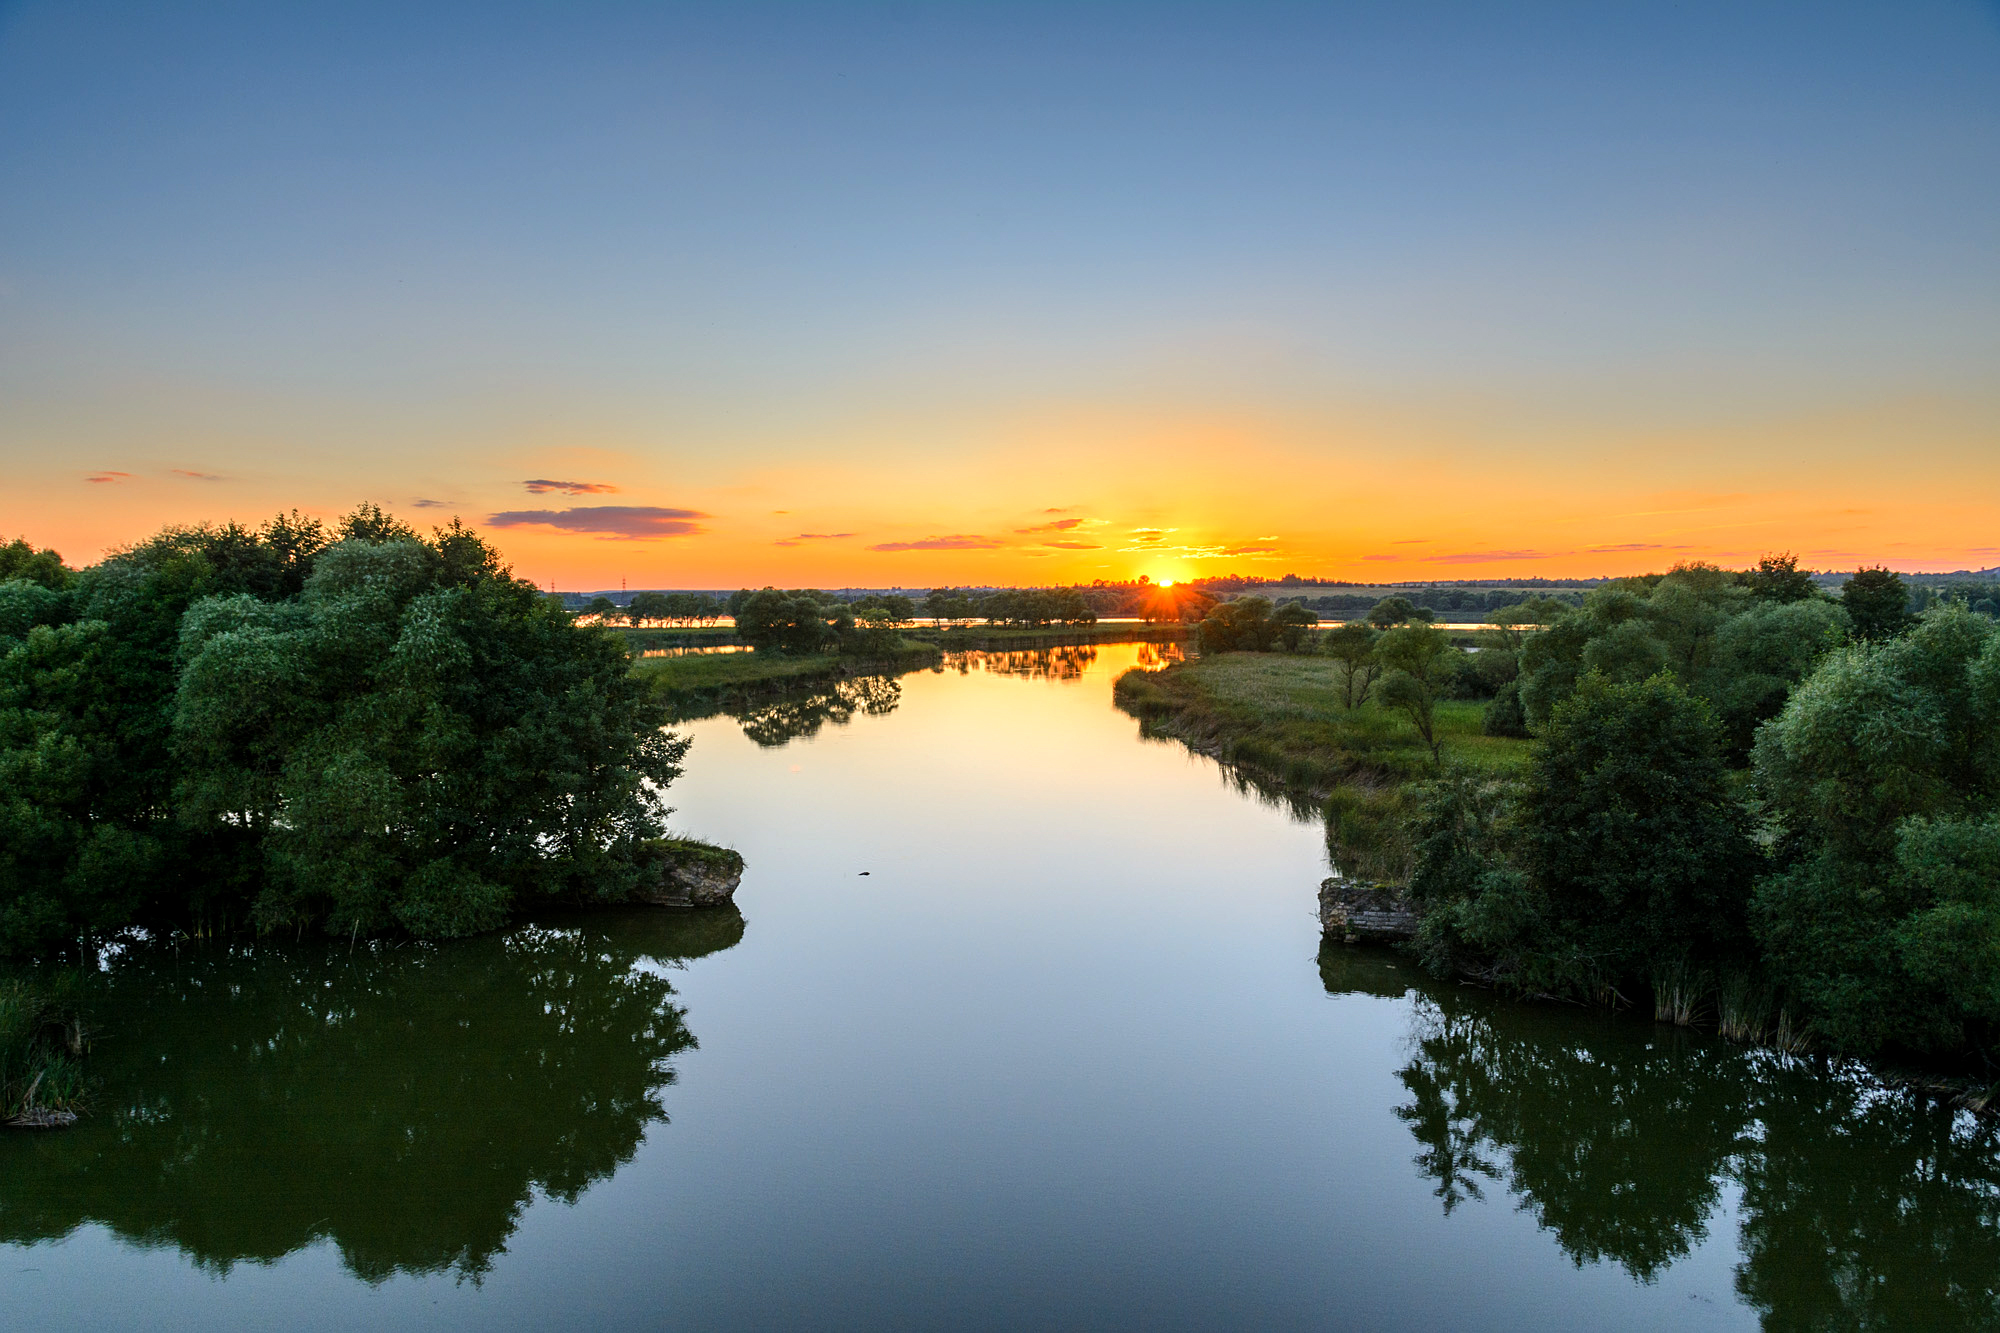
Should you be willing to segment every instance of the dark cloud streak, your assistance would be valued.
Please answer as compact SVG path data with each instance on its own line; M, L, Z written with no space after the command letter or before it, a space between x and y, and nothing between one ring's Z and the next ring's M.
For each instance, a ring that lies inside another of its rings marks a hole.
M508 511L490 515L486 522L495 527L545 526L572 532L594 534L602 537L634 540L699 534L704 530L693 521L709 517L706 513L684 509L642 506L602 506L559 510Z
M611 493L616 493L619 489L615 484L545 479L530 479L522 483L530 493L561 493L573 495Z

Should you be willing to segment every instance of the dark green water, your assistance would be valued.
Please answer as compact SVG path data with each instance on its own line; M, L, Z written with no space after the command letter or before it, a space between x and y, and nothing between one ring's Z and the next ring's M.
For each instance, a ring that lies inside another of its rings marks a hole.
M2000 1147L1987 1127L1856 1077L1635 1021L1519 1004L1421 978L1387 954L1321 949L1311 907L1323 856L1318 834L1112 711L1108 684L1139 648L1005 656L700 723L676 823L739 847L750 861L737 916L639 912L552 919L458 945L128 950L105 973L97 1115L73 1132L0 1137L0 1327L444 1327L1947 1328L2000 1326Z

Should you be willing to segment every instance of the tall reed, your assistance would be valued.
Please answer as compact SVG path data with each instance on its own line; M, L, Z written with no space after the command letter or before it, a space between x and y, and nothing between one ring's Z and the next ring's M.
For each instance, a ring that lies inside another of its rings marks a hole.
M0 1123L33 1125L67 1123L79 1110L89 1089L84 1061L89 1041L79 1002L83 984L72 974L54 974L46 978L0 978Z

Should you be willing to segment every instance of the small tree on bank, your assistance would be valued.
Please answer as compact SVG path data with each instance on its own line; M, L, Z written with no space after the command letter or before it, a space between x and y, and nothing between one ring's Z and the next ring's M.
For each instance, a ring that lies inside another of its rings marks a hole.
M1335 659L1342 683L1344 707L1350 711L1364 703L1381 672L1381 664L1376 651L1378 633L1364 622L1352 622L1335 627L1323 636L1322 650Z
M1441 767L1441 742L1436 730L1435 707L1455 674L1450 639L1441 631L1425 623L1393 629L1382 635L1375 652L1388 672L1378 689L1381 704L1405 715L1431 753L1434 768Z

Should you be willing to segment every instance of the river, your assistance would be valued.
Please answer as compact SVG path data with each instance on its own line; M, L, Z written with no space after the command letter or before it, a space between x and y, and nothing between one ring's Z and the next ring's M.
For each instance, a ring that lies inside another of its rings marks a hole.
M95 1115L71 1131L0 1137L0 1308L6 1328L1481 1328L1993 1327L2000 1279L2000 1150L1985 1125L1851 1075L1628 1018L1517 1003L1420 977L1389 953L1322 948L1312 907L1326 858L1321 833L1175 745L1144 741L1110 702L1110 681L1157 647L982 655L801 704L698 721L674 825L745 854L739 916L643 911L549 918L471 942L131 949L109 961L94 1069L104 1086Z

